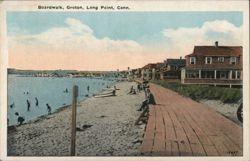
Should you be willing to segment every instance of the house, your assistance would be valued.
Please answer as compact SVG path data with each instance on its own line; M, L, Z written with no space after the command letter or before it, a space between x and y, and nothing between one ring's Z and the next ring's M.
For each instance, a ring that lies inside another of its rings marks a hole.
M137 68L135 72L135 78L141 78L142 77L141 74L141 68Z
M159 63L150 63L141 68L140 69L141 74L140 75L142 79L151 80L156 80L160 79L160 71L161 67L165 64L163 63L157 62Z
M220 46L216 41L214 46L195 46L192 54L186 56L186 67L181 69L181 82L184 84L204 84L218 86L216 85L231 86L242 86L242 46Z
M157 64L150 63L146 65L141 68L141 77L142 79L151 80L151 79L153 80L155 79L156 65Z
M156 64L155 75L155 79L158 80L160 79L161 74L161 70L164 66L165 65L164 62L159 62L157 63Z
M164 61L164 66L161 68L160 73L160 79L164 80L165 79L180 79L181 77L181 69L183 66L184 68L186 64L186 60L181 58L180 56L180 59L168 59Z

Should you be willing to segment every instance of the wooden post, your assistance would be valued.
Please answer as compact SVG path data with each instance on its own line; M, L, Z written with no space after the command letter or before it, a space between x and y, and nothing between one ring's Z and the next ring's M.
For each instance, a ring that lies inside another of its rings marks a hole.
M76 119L77 107L76 109L77 105L77 101L78 91L78 86L74 85L73 88L73 93L72 108L72 125L71 140L71 156L75 156L75 150L76 134Z

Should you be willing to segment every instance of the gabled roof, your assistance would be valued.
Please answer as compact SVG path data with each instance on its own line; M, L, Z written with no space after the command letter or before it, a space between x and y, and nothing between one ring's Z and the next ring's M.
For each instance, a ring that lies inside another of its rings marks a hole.
M142 67L142 69L149 69L156 68L156 64L150 63Z
M163 62L159 62L157 63L156 64L156 68L160 68L164 66L165 64Z
M193 53L189 55L186 56L196 56L194 55L201 56L238 56L242 55L242 46L216 46L218 47L214 46L195 46L194 49Z
M166 64L172 66L185 66L186 62L186 60L184 59L167 59Z

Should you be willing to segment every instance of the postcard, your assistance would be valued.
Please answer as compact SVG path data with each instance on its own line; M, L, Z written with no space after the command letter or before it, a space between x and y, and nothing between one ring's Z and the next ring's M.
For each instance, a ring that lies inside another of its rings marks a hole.
M0 3L1 11L1 78L1 152L0 160L42 160L46 159L57 160L201 160L236 160L245 161L249 160L249 1L82 1L4 1Z

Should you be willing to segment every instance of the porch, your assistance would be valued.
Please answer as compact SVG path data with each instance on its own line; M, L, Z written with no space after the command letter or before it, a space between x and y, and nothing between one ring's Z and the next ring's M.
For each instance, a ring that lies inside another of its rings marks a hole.
M237 86L242 86L242 71L240 70L232 70L234 69L228 70L224 70L220 69L216 70L208 69L188 70L182 69L181 76L181 82L184 84L204 84L217 86L222 85Z

